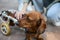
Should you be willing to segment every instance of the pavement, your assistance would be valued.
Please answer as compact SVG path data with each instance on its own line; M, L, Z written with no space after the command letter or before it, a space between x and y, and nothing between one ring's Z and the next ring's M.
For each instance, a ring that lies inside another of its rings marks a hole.
M3 35L1 32L1 29L0 32L0 40L24 40L25 38L25 32L22 30L18 28L20 27L15 26L17 27L13 26L15 27L11 27L11 34L8 36ZM45 40L60 40L60 27L53 26L49 24L48 23L46 30L44 34L42 34L42 35L44 39Z
M45 40L60 40L60 27L58 27L51 25L47 23L47 27L46 30L44 34L42 34ZM25 33L22 29L21 31L18 27L11 27L11 34L12 35L6 36L1 33L1 29L0 32L0 40L24 40L25 38ZM10 9L16 9L17 11L18 7L18 0L0 0L0 12L1 10ZM0 22L1 22L1 21L0 20Z

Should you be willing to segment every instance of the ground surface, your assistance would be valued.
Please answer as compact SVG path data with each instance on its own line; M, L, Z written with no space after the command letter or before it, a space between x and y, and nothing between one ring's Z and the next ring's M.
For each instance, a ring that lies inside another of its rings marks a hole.
M25 38L25 34L23 30L21 30L17 27L11 27L11 35L9 36L4 36L1 32L0 30L0 40L24 40ZM50 26L52 25L47 25L47 27L46 31L43 35L44 39L47 40L60 40L60 27Z
M11 35L9 36L4 36L1 32L0 30L0 40L24 40L25 36L25 35L24 31L23 31L18 28L14 27L12 27L11 31ZM60 40L60 27L50 26L52 25L47 24L47 28L45 33L43 35L45 39L46 40ZM0 0L0 10L7 9L17 9L18 5L18 1L16 0ZM0 22L1 22L1 21L0 20Z

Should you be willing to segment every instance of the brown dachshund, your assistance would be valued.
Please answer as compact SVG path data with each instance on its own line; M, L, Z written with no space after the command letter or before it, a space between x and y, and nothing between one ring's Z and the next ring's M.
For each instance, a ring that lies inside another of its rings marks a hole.
M24 14L22 19L19 20L19 26L22 27L26 28L26 40L32 40L32 38L36 38L36 40L44 40L41 38L39 38L39 35L43 33L45 31L46 27L46 23L43 16L42 17L41 13L33 11L31 12L27 13L29 14Z

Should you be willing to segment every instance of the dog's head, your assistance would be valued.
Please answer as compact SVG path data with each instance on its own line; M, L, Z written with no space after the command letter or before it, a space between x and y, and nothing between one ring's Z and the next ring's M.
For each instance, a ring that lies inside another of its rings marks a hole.
M29 14L24 14L22 19L19 20L19 25L22 27L28 27L29 28L33 26L36 26L36 23L39 19L40 21L40 13L38 12L33 11L31 12L27 13Z

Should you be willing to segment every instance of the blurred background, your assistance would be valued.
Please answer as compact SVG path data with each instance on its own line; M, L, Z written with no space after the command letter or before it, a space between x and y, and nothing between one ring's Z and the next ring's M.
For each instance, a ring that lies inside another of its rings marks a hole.
M60 40L60 27L52 26L54 25L47 24L47 28L45 34L44 32L45 40ZM1 32L0 30L0 40L24 40L25 38L25 33L21 30L18 29L20 28L15 28L15 27L11 29L11 35L9 36L4 36ZM0 11L8 9L13 9L17 10L18 8L18 0L0 0Z
M0 10L9 9L13 9L17 10L18 4L18 0L0 0Z

